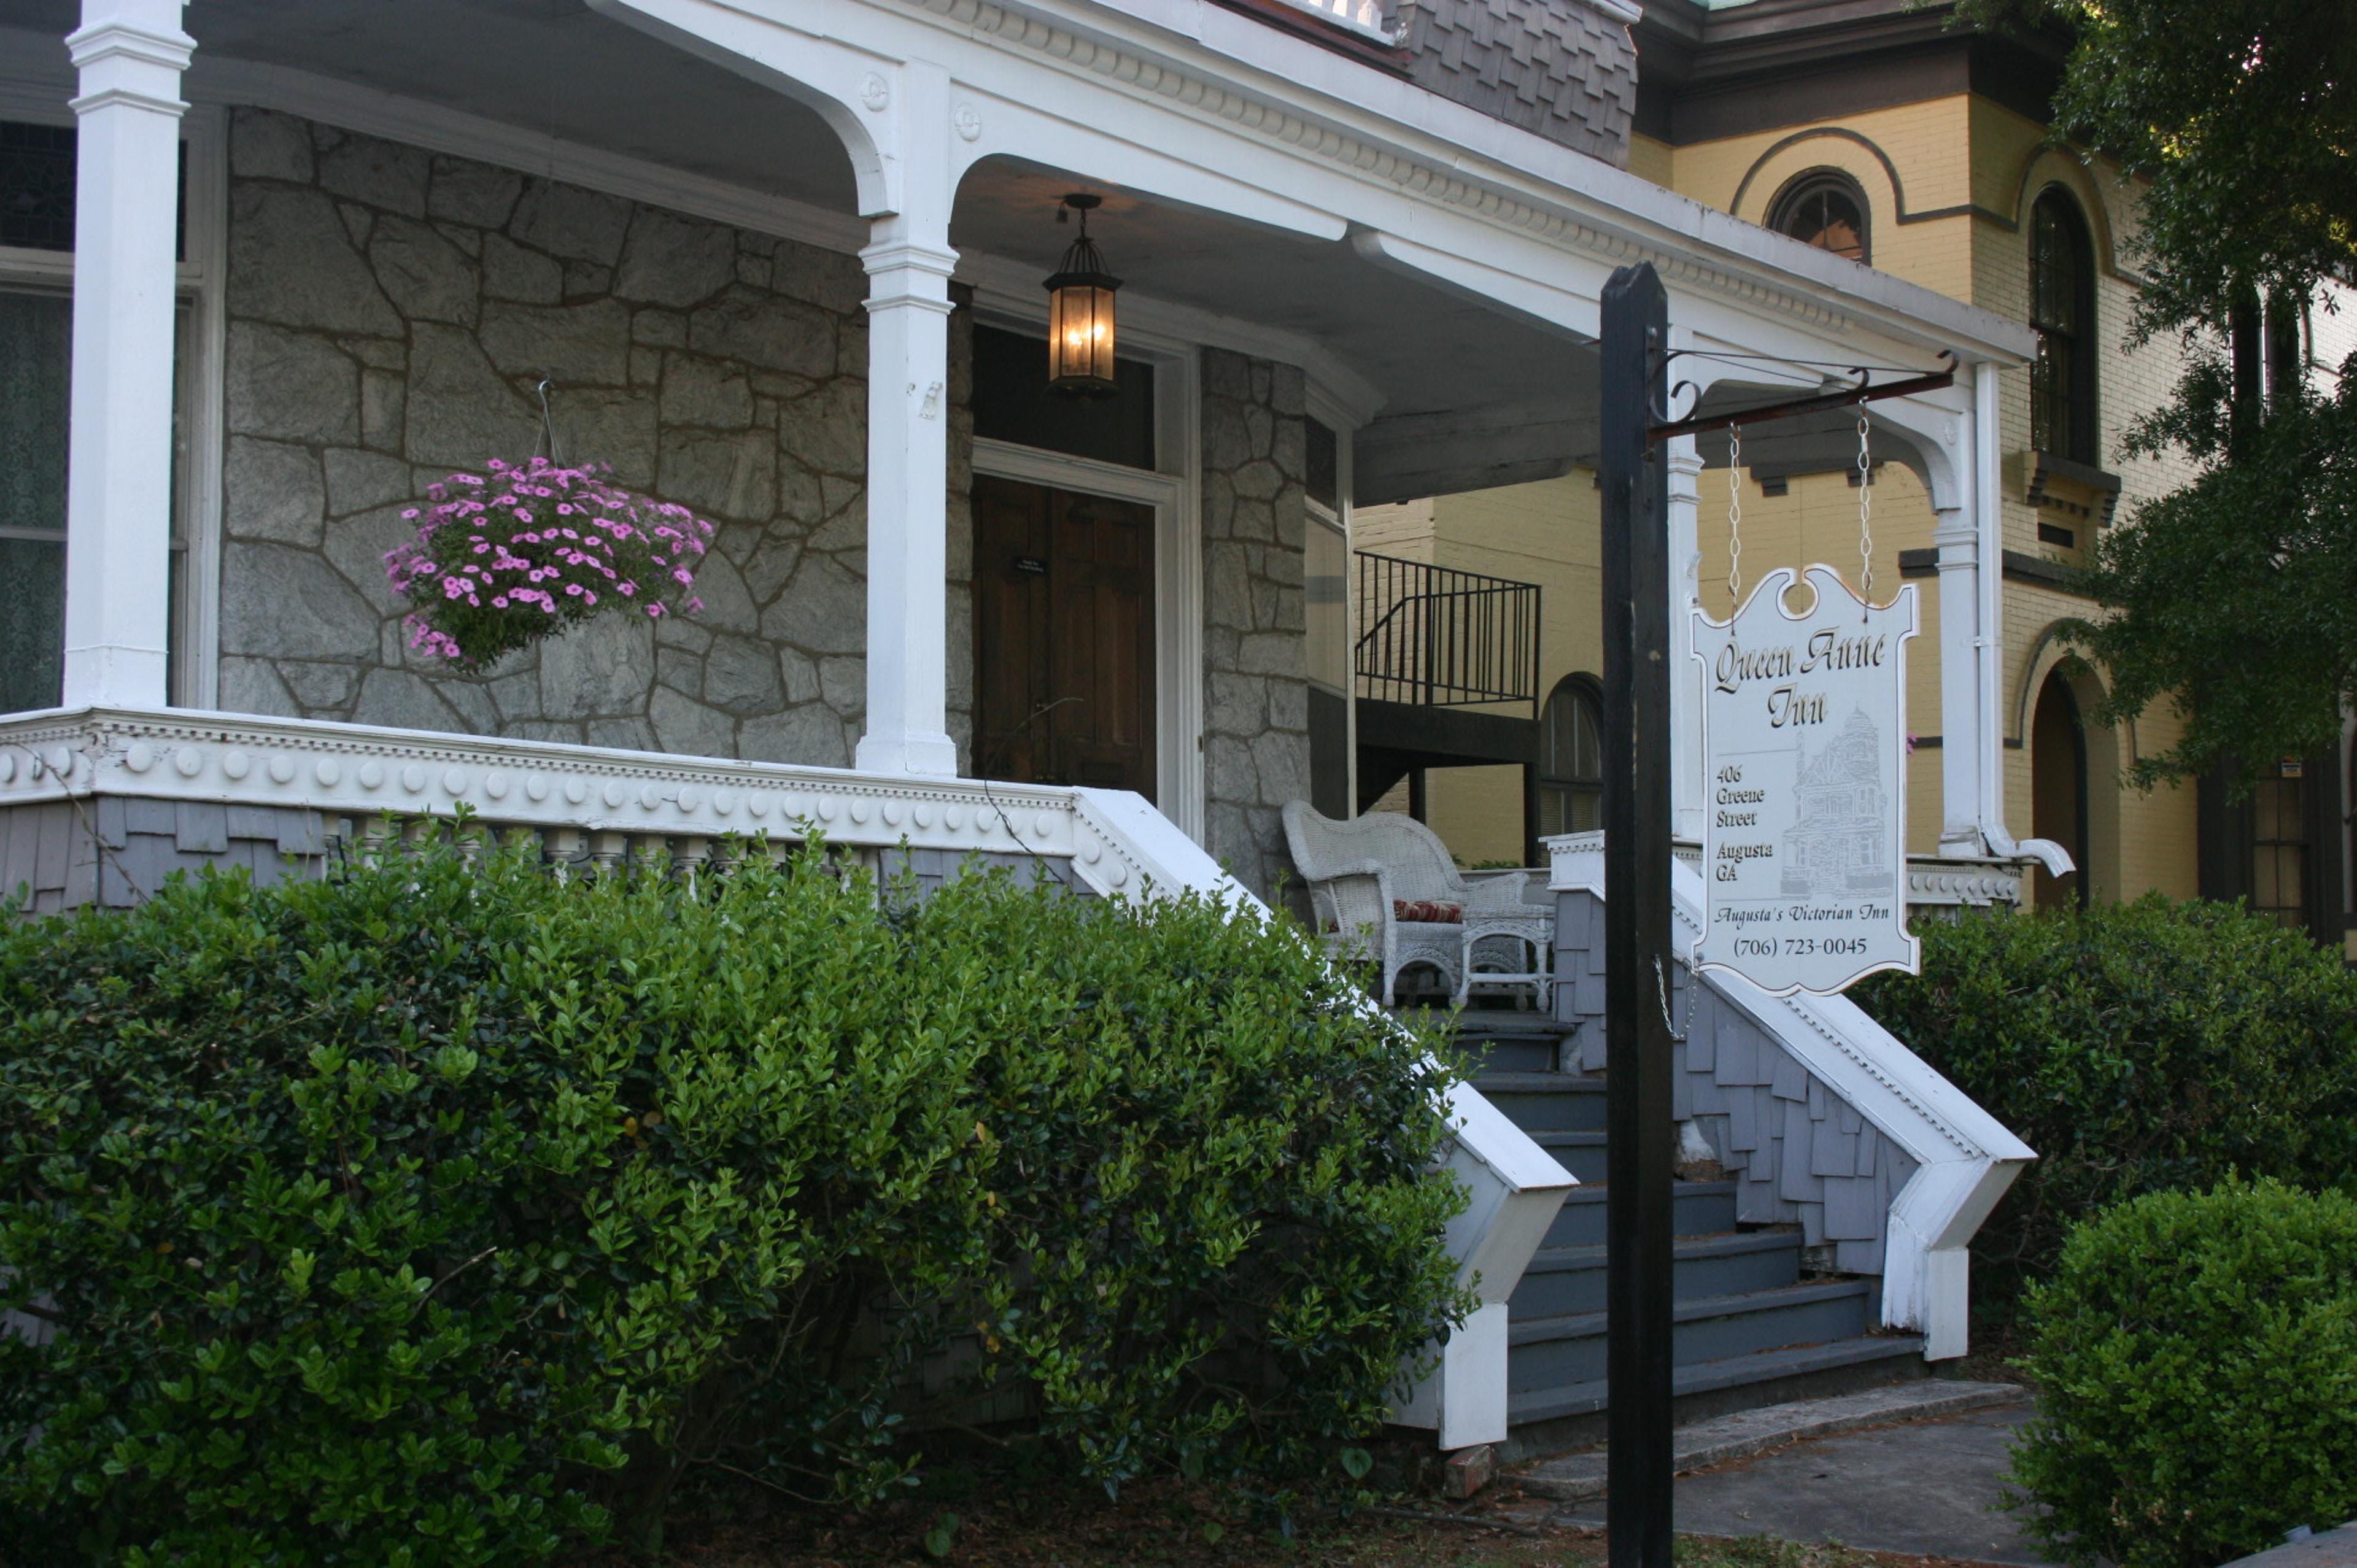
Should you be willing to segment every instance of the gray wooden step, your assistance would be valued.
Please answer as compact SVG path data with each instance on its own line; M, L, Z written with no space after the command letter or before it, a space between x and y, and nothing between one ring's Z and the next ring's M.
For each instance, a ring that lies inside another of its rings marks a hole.
M1600 1131L1555 1131L1536 1132L1530 1135L1582 1185L1600 1185L1607 1177L1607 1134Z
M1798 1284L1803 1238L1796 1228L1780 1227L1678 1239L1674 1252L1674 1291L1677 1300L1704 1299ZM1519 1319L1605 1311L1606 1305L1607 1249L1600 1245L1544 1249L1535 1254L1509 1301L1510 1318Z
M1686 1367L1791 1347L1824 1343L1863 1336L1869 1327L1873 1281L1848 1279L1678 1302L1673 1305L1673 1364ZM1523 1320L1509 1324L1509 1393L1603 1380L1607 1369L1607 1314L1592 1312Z
M1605 1124L1605 1086L1602 1079L1541 1071L1483 1071L1471 1078L1472 1085L1524 1131L1603 1131Z
M1482 1010L1465 1012L1455 1015L1412 1013L1405 1015L1430 1029L1452 1027L1456 1046L1477 1072L1553 1072L1557 1069L1561 1043L1579 1027L1540 1014Z
M1678 1182L1674 1192L1673 1225L1676 1235L1698 1236L1734 1230L1737 1227L1735 1182ZM1606 1208L1608 1188L1601 1182L1576 1187L1568 1191L1541 1246L1547 1248L1602 1246L1606 1243Z
M1919 1366L1924 1341L1918 1335L1872 1334L1813 1345L1785 1348L1676 1368L1673 1376L1674 1397L1683 1401L1749 1385L1790 1389L1795 1380L1840 1371L1867 1369L1877 1362L1889 1364L1892 1376L1902 1375L1910 1363ZM1606 1382L1600 1378L1587 1381L1513 1392L1509 1399L1509 1423L1518 1428L1603 1412L1608 1404Z

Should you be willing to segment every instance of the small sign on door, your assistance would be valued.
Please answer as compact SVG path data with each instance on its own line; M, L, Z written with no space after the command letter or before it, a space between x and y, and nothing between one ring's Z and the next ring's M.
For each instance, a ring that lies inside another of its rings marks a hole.
M1727 623L1694 611L1694 650L1702 666L1706 925L1692 958L1696 968L1733 971L1773 994L1838 993L1866 974L1886 969L1919 972L1919 942L1907 931L1905 645L1919 631L1916 590L1910 583L1885 607L1867 607L1830 565L1806 568L1807 612L1792 614L1784 599L1798 579L1789 567L1769 573Z
M1017 555L1012 558L1012 569L1020 574L1043 576L1049 575L1049 565L1044 558L1029 555Z

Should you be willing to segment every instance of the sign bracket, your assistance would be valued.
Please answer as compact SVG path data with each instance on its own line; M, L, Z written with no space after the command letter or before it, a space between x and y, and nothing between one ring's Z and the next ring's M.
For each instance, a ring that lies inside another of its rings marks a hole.
M1857 379L1857 384L1850 388L1708 415L1696 414L1678 421L1653 422L1648 425L1647 438L1652 443L1735 426L1748 425L1953 387L1958 362L1954 350L1942 350L1946 369L1874 385L1872 367L1853 368L1848 373ZM1663 357L1663 367L1678 356L1700 352L1695 350L1674 350Z

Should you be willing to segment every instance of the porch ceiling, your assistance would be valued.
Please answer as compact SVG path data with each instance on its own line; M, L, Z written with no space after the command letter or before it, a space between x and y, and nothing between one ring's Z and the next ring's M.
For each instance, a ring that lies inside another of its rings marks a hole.
M296 70L454 109L531 132L644 159L848 216L856 206L850 160L817 115L801 103L590 11L580 0L190 0L182 24L199 46L192 74L199 82L225 58ZM0 24L60 38L79 24L80 0L0 0Z
M1598 377L1592 344L1367 261L1349 242L1325 242L1121 190L1079 174L993 159L976 167L961 185L951 237L963 253L1001 258L1006 280L1045 279L1076 231L1053 220L1060 197L1075 189L1102 192L1105 203L1091 223L1114 271L1135 294L1266 330L1272 358L1305 341L1365 381L1379 400L1375 419L1356 439L1356 494L1366 502L1520 481L1560 473L1591 444Z
M1103 191L1107 205L1092 223L1146 325L1157 301L1222 319L1214 339L1349 372L1376 416L1356 437L1356 494L1369 502L1470 489L1560 474L1592 449L1597 375L1591 344L1369 260L1347 241L1328 243L1114 188L1085 174L991 160L972 170L960 188L952 238L977 273L1025 298L1055 266L1074 231L1052 221L1059 196L1074 189ZM833 131L809 108L753 81L672 48L569 0L190 0L183 24L199 43L190 88L238 99L256 67L275 68L445 107L522 131L635 158L796 202L856 223L851 166ZM60 39L79 23L80 0L0 0L0 27Z

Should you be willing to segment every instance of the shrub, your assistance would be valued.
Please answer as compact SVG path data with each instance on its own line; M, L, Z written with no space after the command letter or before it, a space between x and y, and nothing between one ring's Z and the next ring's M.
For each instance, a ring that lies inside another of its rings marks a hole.
M2148 897L2129 903L2025 915L1975 915L1921 922L1922 974L1875 976L1852 993L1870 1015L2025 1140L2039 1155L1975 1241L1975 1294L1986 1316L2007 1317L2021 1282L2050 1265L2067 1226L2095 1209L2149 1190L2204 1188L2235 1171L2314 1188L2333 1184L2357 1164L2357 984L2336 955L2238 907Z
M2148 1193L2089 1221L2072 1233L2051 1277L2026 1293L2027 1368L2039 1382L2038 1413L2015 1451L2014 1481L2047 1512L2028 1515L2027 1530L2076 1568L2107 1558L2127 1568L2202 1568L2276 1544L2288 1527L2335 1524L2357 1510L2357 1200L2335 1192L2310 1196L2272 1182L2228 1183L2206 1193Z
M728 876L557 880L522 859L435 848L264 891L237 876L178 882L139 908L0 928L0 1305L48 1321L46 1343L0 1336L0 1529L130 1563L484 1563L533 1561L612 1515L650 1545L679 1477L723 1465L807 1496L872 1498L909 1472L929 1419L977 1420L976 1393L1018 1394L1056 1453L1108 1485L1153 1469L1277 1473L1320 1461L1380 1419L1397 1366L1463 1310L1439 1235L1460 1194L1437 1169L1443 1079L1415 1041L1364 1017L1297 932L1232 921L1200 899L1135 908L974 875L924 899L878 889L813 849L775 868L755 854Z

